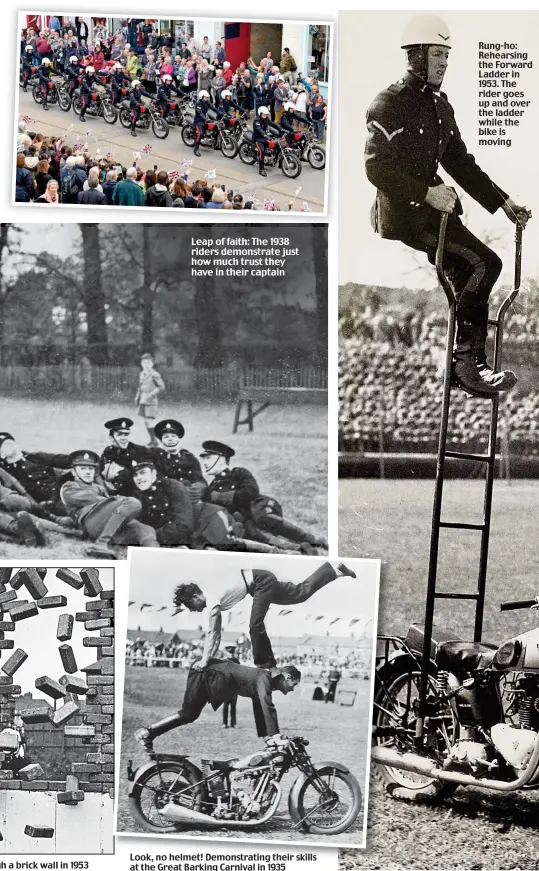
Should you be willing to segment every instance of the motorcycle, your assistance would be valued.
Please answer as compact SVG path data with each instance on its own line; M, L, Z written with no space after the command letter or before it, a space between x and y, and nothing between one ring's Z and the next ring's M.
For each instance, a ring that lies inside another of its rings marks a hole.
M54 105L58 104L63 111L68 111L71 105L71 101L64 78L60 79L53 79L48 82L48 105ZM43 104L43 95L41 89L41 84L37 78L32 81L32 95L35 102L39 104Z
M337 834L348 830L354 823L362 808L361 789L354 775L342 764L333 762L313 763L306 749L310 741L300 737L294 737L242 758L225 761L202 760L200 769L182 755L158 754L134 771L131 759L128 764L128 792L133 819L146 831L160 834L176 831L185 825L243 828L254 828L272 819L278 808L282 796L281 781L285 774L295 766L301 772L291 787L288 798L288 810L296 830L326 835Z
M33 87L34 83L38 80L36 78L38 70L38 67L32 64L31 69L30 77L27 83L27 86ZM24 79L22 65L21 63L19 70L19 86L24 89Z
M264 167L279 167L287 178L296 178L301 174L302 168L300 160L297 156L287 145L284 139L271 139L267 140L264 162ZM258 153L255 144L252 139L252 131L244 131L242 141L239 147L239 156L241 161L247 165L254 165L258 160Z
M86 109L86 115L94 117L102 117L107 124L112 124L116 123L118 116L118 111L111 101L108 92L103 93L99 91L91 93L89 102ZM72 108L76 115L80 116L82 109L82 99L79 87L73 92L72 103Z
M232 159L238 154L238 145L235 139L228 131L223 120L207 120L204 133L198 145L218 150L220 149L225 157ZM184 124L181 135L184 144L190 147L194 147L196 139L197 130L194 121L193 117L185 117Z
M525 632L499 645L461 641L456 633L434 626L431 647L426 713L422 728L418 728L419 696L421 673L423 630L414 623L405 637L381 635L384 649L376 668L372 758L390 796L411 801L446 797L459 786L476 786L504 793L539 788L539 628ZM529 608L539 609L538 599L501 603L501 611Z
M165 118L170 127L182 127L185 122L185 111L190 104L189 98L185 97L178 100L169 102L167 111L165 115Z
M296 132L291 135L291 143L290 147L296 152L300 160L307 160L313 169L324 170L326 163L326 153L324 147L314 142L314 134L312 128L310 127L302 132Z
M140 105L140 114L136 124L136 128L142 130L147 130L151 127L153 133L159 139L164 139L168 137L170 130L168 123L162 116L156 104L152 102ZM129 100L122 100L119 111L119 118L120 122L124 128L131 128L132 119Z

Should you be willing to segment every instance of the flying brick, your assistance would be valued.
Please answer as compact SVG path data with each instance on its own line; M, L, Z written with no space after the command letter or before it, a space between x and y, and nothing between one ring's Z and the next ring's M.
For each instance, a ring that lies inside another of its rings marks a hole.
M2 667L2 670L6 675L11 676L18 670L28 657L28 655L22 648L18 648L9 658Z
M102 592L103 588L99 578L99 570L95 568L85 568L80 570L80 575L84 582L84 594L88 597L96 597Z
M59 568L56 573L56 577L63 581L73 588L76 589L81 589L84 585L84 580L77 574L69 569L63 568Z
M71 646L67 644L63 644L58 647L64 670L71 675L76 672L78 668L73 650Z
M41 676L35 680L35 685L36 689L40 690L50 696L51 698L56 699L62 698L66 696L66 690L60 683L47 676Z
M58 617L57 631L56 636L59 641L67 641L71 639L74 625L74 617L70 614L63 614Z

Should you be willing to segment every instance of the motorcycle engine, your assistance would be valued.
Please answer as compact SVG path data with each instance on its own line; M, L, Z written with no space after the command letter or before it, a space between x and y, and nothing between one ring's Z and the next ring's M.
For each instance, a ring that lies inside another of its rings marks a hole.
M261 800L255 799L253 794L256 790L261 772L251 772L243 770L235 773L230 776L230 780L232 803L235 813L237 819L254 819L261 815L266 809L266 803L263 795Z
M521 678L517 681L515 694L517 699L518 721L521 728L528 729L539 732L539 680L534 676L526 676Z

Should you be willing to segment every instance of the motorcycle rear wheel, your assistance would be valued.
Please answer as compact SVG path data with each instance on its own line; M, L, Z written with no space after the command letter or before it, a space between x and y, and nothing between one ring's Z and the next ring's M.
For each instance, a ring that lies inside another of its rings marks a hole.
M343 771L329 764L318 769L316 774L311 774L302 785L297 796L297 808L302 830L317 834L335 835L347 831L353 824L359 815L362 805L361 789L357 780L352 773ZM321 793L317 784L320 779L327 785L327 794Z
M74 96L72 100L72 108L75 114L79 116L80 116L82 109L82 101L80 96Z
M174 798L174 795L192 785L192 789L184 793L180 801L183 806L198 811L204 794L200 782L202 773L188 760L166 761L150 767L136 783L130 798L130 811L134 820L143 831L160 834L176 831L179 825L162 816L159 811Z
M131 127L132 120L130 111L122 107L119 112L119 118L121 125L125 128Z
M43 97L40 84L35 84L32 88L32 94L33 98L36 103L41 104L43 100Z
M419 669L405 660L391 677L386 686L378 688L374 698L374 727L386 729L397 725L410 734L410 749L414 751L412 735L415 731L416 716L413 710L418 699L421 676ZM455 791L457 784L426 777L419 774L375 763L375 771L385 786L386 791L394 798L415 802L445 798ZM455 729L454 715L447 704L446 710L442 710L442 724L438 724L432 738L435 747L440 751L448 750L454 741ZM388 744L392 746L394 739L383 739L373 738L373 744Z
M221 149L223 156L231 159L235 158L238 152L238 147L235 139L231 136L226 136L226 135L222 137L221 144Z

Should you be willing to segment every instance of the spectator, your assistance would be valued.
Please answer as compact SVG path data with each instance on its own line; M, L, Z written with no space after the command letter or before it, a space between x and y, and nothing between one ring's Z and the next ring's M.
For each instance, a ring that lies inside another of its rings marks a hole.
M136 181L136 167L128 167L126 174L126 178L118 182L113 193L113 204L123 206L140 206L144 205L144 194L141 188Z
M285 47L279 64L279 68L280 72L288 83L293 86L296 85L297 79L297 66L293 56L292 56L288 47Z
M221 209L225 201L226 197L225 192L219 187L214 190L210 201L206 204L206 208L211 209Z
M103 185L103 194L105 195L107 204L109 205L113 205L113 196L117 183L117 170L108 170L105 183Z
M31 172L25 165L25 157L23 153L17 154L15 192L15 201L19 203L22 202L30 202L34 199L35 193L35 188L33 178Z
M98 182L98 177L94 174L90 174L88 180L88 188L80 193L78 199L79 204L98 205L107 205L107 199L102 190L99 190L100 186Z
M310 109L310 113L314 128L314 136L317 141L322 142L323 140L326 123L328 107L321 94L317 92L314 95L314 102L312 102Z
M65 204L77 204L79 194L83 189L87 177L82 165L85 159L80 155L76 157L71 156L67 159L63 174L61 176L61 190L62 202Z
M35 183L36 193L38 197L45 194L48 182L53 178L49 173L49 162L45 159L40 159L37 165L35 177Z
M171 195L168 190L168 175L164 170L158 173L156 184L148 188L144 196L144 205L150 207L171 207L173 202Z
M59 204L60 201L59 196L59 189L58 182L51 178L48 182L44 193L38 197L34 202L37 203Z

